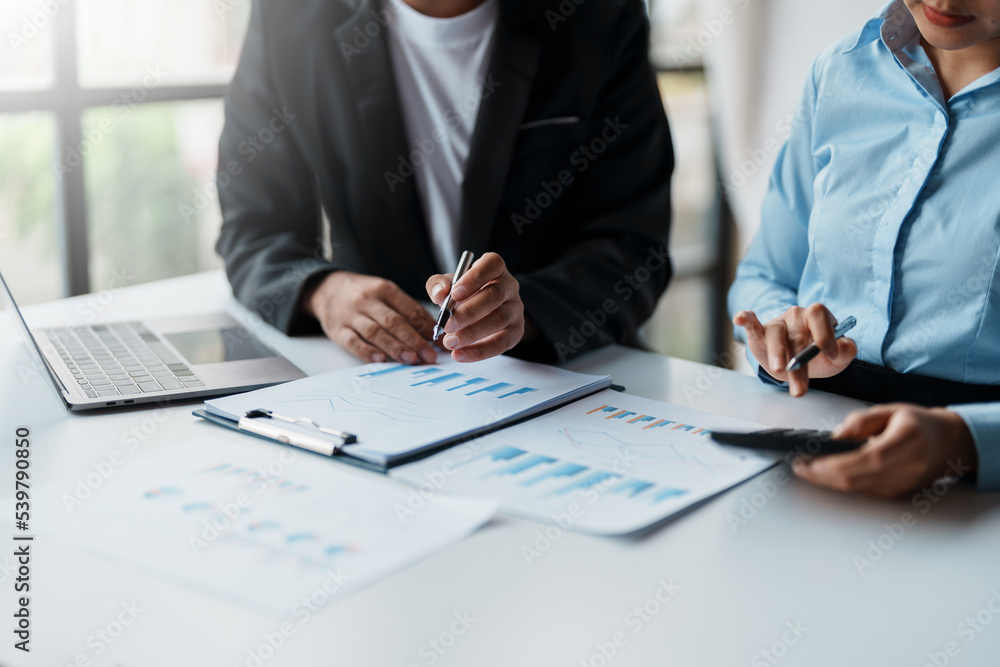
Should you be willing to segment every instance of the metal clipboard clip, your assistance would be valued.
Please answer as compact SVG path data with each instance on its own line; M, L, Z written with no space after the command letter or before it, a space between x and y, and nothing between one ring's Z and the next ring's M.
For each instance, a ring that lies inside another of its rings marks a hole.
M344 446L358 443L356 435L324 427L307 418L290 418L265 409L249 410L238 422L238 429L244 431L286 444L329 456L341 453ZM284 428L274 423L275 420L289 424L303 424L322 434L335 438L337 442L321 436Z

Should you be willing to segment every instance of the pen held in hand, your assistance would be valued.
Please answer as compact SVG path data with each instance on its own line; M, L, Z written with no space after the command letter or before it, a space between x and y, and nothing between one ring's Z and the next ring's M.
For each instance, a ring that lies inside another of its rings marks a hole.
M814 342L791 358L786 367L786 372L792 372L798 370L803 367L820 354L820 350ZM842 338L852 329L856 326L857 322L856 318L852 316L847 318L836 326L834 333L836 339Z
M444 328L451 316L454 305L452 294L455 286L470 268L474 259L474 254L468 251L462 253L451 283L451 289L443 302L433 330L433 341L437 342L444 333Z

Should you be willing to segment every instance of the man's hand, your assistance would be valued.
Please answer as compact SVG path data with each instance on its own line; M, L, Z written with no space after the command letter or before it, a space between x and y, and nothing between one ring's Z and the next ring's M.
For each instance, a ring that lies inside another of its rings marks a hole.
M456 306L444 329L446 334L442 340L443 346L452 353L452 358L458 362L473 362L500 355L515 347L523 338L525 330L524 308L520 299L518 282L508 271L502 258L494 253L487 253L478 259L454 287L453 298ZM432 276L427 282L426 288L431 300L438 305L442 304L451 289L452 274Z
M815 484L843 491L858 491L883 498L896 498L919 489L947 474L971 473L977 465L977 455L972 435L964 421L958 414L943 408L929 409L907 404L886 404L851 413L834 433L836 439L868 439L862 447L853 452L819 457L809 461L799 458L793 463L793 471L798 477Z
M408 364L435 363L438 354L429 342L434 321L424 308L392 282L381 278L342 271L337 271L327 275L305 301L305 310L317 318L328 337L364 361L381 362L391 359Z
M837 375L849 365L857 354L857 345L849 338L836 339L834 331L837 321L827 308L820 304L813 304L807 308L793 307L763 326L753 311L741 311L733 320L734 324L745 328L749 348L754 357L766 372L779 381L788 381L790 394L795 397L803 396L807 391L810 377L823 378ZM806 366L788 374L785 369L792 357L814 342L822 353Z

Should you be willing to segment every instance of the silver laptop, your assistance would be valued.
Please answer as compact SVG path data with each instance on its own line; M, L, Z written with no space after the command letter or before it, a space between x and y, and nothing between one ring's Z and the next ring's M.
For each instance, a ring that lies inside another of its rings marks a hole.
M54 328L29 329L0 273L0 289L5 306L39 364L44 365L57 392L70 410L84 410L173 401L238 393L305 377L304 373L283 357L264 345L228 315L220 314Z

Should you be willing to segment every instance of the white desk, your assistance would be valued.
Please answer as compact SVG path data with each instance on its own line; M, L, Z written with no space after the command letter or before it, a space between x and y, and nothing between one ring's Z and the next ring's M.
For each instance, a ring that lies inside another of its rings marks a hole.
M400 666L437 664L445 666L610 665L922 665L953 640L961 652L949 665L997 665L1000 654L1000 618L968 632L956 626L989 604L993 588L1000 590L1000 496L956 487L923 513L909 501L890 503L837 494L789 481L767 499L758 484L776 476L777 468L714 499L640 539L606 539L567 533L529 566L521 555L522 545L534 546L540 524L501 516L467 540L354 595L325 606L262 665ZM248 649L259 646L276 622L42 537L36 541L33 568L34 651L28 658L12 648L12 634L4 629L0 665L67 665L81 652L98 665L165 667L248 665ZM162 448L202 433L240 441L243 437L195 420L191 406L90 415L68 415L41 377L18 373L31 362L6 325L0 334L0 372L3 378L3 490L9 489L14 426L32 427L34 485L53 480L66 487L115 449L129 429L152 430L138 452ZM795 401L752 378L692 363L613 347L572 363L574 370L610 373L632 393L774 425L829 427L856 405L845 399L817 394ZM128 289L111 296L100 317L118 319L225 309L246 323L248 313L233 301L221 274L212 273ZM349 357L321 338L290 340L264 326L256 332L310 374L353 365ZM87 637L115 619L122 603L136 600L144 611L100 657ZM905 511L917 518L888 551L862 575L854 564ZM27 309L35 323L60 323L83 312L77 299ZM439 637L448 644L454 615L466 612L476 621L440 656L427 643ZM12 584L1 570L0 613L11 628ZM664 579L682 587L666 606L650 601ZM619 631L628 641L604 661L594 643L608 644ZM757 515L734 531L729 521L754 502ZM625 615L646 604L656 612L640 623ZM12 508L3 503L2 521L9 525ZM774 645L780 659L757 654ZM42 528L47 517L35 515L34 524ZM786 630L799 623L801 638ZM115 474L128 475L128 460ZM992 606L1000 612L1000 593Z

